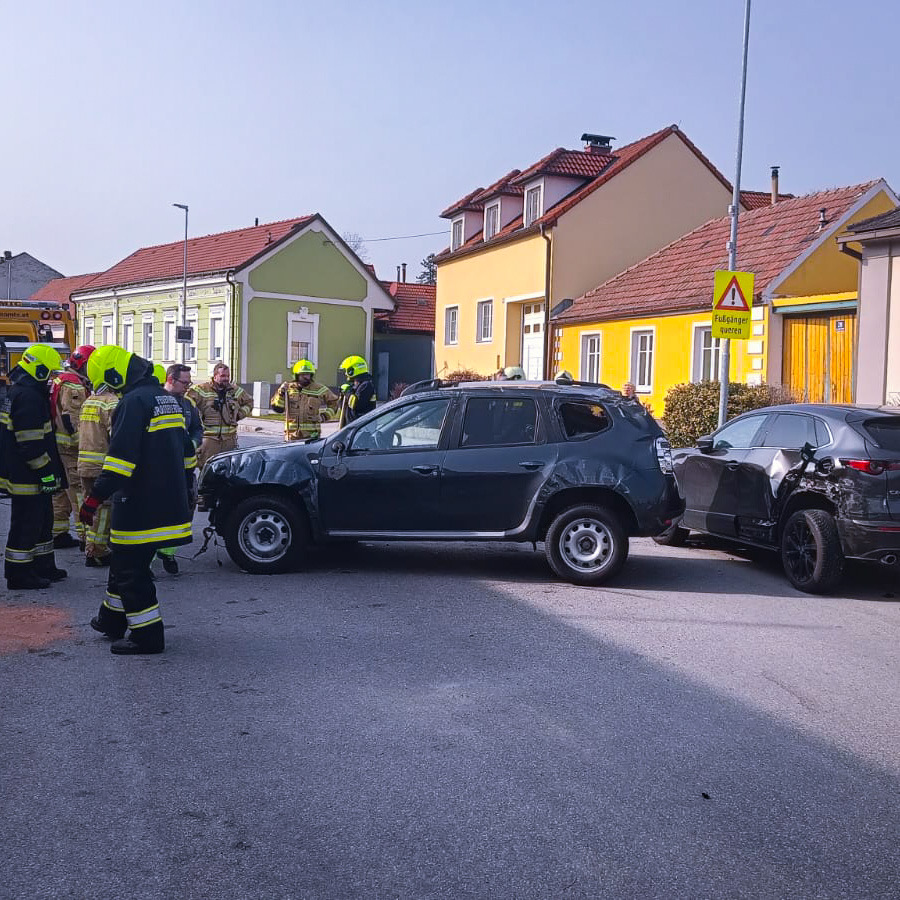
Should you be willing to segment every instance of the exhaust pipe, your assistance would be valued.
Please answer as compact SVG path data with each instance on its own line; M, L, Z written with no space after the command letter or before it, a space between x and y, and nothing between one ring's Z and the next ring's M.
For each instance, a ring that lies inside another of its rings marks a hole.
M881 563L886 566L892 566L896 565L898 560L898 556L894 553L885 553L881 558Z

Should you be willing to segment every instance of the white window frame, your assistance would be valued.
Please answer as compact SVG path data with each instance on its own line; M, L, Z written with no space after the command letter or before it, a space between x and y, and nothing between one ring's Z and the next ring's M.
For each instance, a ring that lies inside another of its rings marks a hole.
M543 197L544 185L542 181L528 185L524 190L523 207L523 217L524 227L528 227L543 215ZM538 200L536 213L533 216L529 215L529 196L533 191L537 191Z
M445 307L444 314L444 345L457 345L459 342L459 305Z
M312 330L312 338L307 358L316 365L318 358L319 314L311 314L303 307L300 311L287 313L288 325L286 355L286 363L289 369L298 361L298 357L292 348L292 342L293 324L299 324L310 325Z
M134 318L133 313L122 317L122 341L121 345L127 352L134 352Z
M101 345L110 345L115 343L113 329L113 316L111 315L104 315L101 319Z
M141 355L147 359L152 359L154 350L154 321L155 317L153 312L142 313L141 326L142 324L141 335ZM147 323L150 325L149 338L149 350L147 340L146 327Z
M225 331L225 309L224 305L215 305L208 308L208 338L207 357L209 362L225 362L224 357L227 337ZM221 352L217 354L213 343L214 331L214 322L219 323L221 330Z
M484 222L483 237L486 242L498 234L500 230L500 202L499 200L486 206L484 210ZM496 219L492 221L492 213L496 212ZM491 225L494 230L489 230Z
M655 353L656 349L656 326L651 326L631 327L630 332L629 351L630 359L629 363L630 381L634 384L636 393L652 393L653 389ZM641 353L648 352L639 346L643 338L649 337L649 353L648 378L642 380L639 375Z
M169 363L175 363L176 344L175 339L176 320L177 310L165 310L163 321L163 361Z
M588 382L601 383L602 351L602 331L587 331L580 334L580 356L579 360L580 380ZM589 349L589 343L595 344L595 349Z
M493 341L493 298L482 299L476 302L476 328L475 339L476 343L489 343Z
M694 324L692 331L691 370L691 382L696 383L706 381L719 381L721 355L721 339L712 338L712 325ZM710 355L711 369L709 378L703 378L703 356L706 351L703 345L704 333L709 333L711 342Z
M451 220L451 251L455 251L461 247L465 241L465 224L464 217L459 217ZM457 227L458 229L458 238L457 235Z
M192 362L196 363L198 352L198 327L199 313L198 308L194 307L187 310L185 319L186 325L192 327L193 339L191 343L185 344L185 362Z
M95 317L84 318L83 331L83 344L94 345L95 343L94 339L95 333Z

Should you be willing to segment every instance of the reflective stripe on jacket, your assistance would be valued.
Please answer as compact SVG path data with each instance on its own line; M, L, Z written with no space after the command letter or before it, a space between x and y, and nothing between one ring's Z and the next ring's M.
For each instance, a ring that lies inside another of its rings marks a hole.
M213 381L190 387L185 394L196 406L201 418L204 437L213 437L217 438L235 435L237 431L237 422L249 415L252 410L252 399L239 385L229 384L222 388L218 388Z
M105 391L93 394L87 399L82 407L79 428L79 443L77 469L79 476L96 478L100 474L108 448L112 414L119 401L118 395Z
M341 399L326 386L313 381L303 388L298 382L282 382L270 404L273 410L284 413L285 421L285 439L292 440L314 438L320 436L322 420L333 418Z

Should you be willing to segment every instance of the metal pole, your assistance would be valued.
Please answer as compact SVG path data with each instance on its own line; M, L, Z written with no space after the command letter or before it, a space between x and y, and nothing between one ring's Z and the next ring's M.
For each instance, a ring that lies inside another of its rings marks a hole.
M185 326L186 322L187 287L188 257L188 221L189 205L176 203L172 205L183 210L185 218L185 225L183 251L183 288L181 297L179 323L181 327ZM179 345L180 349L178 354L180 363L185 364L186 348L186 344L182 342Z
M737 253L738 219L740 207L740 189L747 75L751 0L746 0L743 42L743 53L736 162L732 201L729 211L731 218L730 238L727 245L728 253L728 266L730 271L737 271ZM730 372L730 338L721 341L720 364L720 394L718 424L721 428L727 418Z

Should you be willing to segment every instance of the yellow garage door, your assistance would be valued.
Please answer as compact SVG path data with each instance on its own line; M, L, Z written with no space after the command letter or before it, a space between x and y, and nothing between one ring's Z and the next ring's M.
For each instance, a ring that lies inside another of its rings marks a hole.
M813 316L786 316L784 322L784 347L782 381L798 400L805 402L849 403L854 401L855 385L853 376L857 321L856 312L842 311Z

